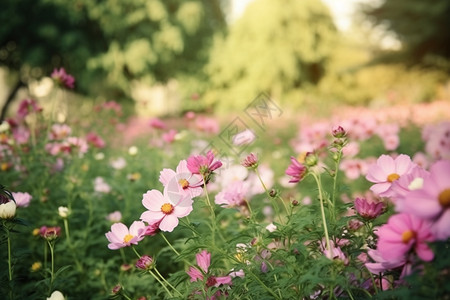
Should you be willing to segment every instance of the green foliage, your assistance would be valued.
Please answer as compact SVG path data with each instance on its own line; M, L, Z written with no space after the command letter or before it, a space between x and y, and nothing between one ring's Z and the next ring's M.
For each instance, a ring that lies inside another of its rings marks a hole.
M377 25L382 26L396 34L398 38L402 41L404 50L407 55L407 59L415 63L420 62L428 55L435 55L450 59L450 45L448 42L450 38L450 33L447 28L450 28L450 2L446 0L434 0L430 1L412 0L384 0L380 6L366 6L364 9L366 15Z
M257 0L250 4L242 17L231 26L227 35L223 38L217 38L207 70L213 89L206 97L207 102L215 105L220 109L241 108L245 100L251 99L261 92L265 92L284 103L288 102L284 97L289 93L320 81L325 71L336 36L336 31L327 8L320 1L289 1Z

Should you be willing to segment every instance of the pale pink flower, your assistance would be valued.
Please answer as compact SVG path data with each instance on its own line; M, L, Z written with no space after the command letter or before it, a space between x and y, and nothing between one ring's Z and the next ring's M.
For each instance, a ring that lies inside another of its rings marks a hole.
M395 159L390 156L386 155L381 155L377 160L376 164L370 166L367 174L366 179L371 182L375 183L370 189L376 194L382 197L389 197L391 193L390 189L394 181L399 179L403 175L409 173L415 166L408 155L402 154L395 158Z
M450 161L444 160L439 160L430 167L430 175L424 179L422 188L414 190L405 195L404 207L404 211L413 214L418 217L433 222L432 227L432 231L437 239L444 240L450 237Z
M74 87L75 80L73 76L66 73L65 69L64 68L60 68L59 70L55 68L52 73L51 76L52 80L53 78L57 84L62 86L66 88L73 89Z
M106 219L109 221L116 223L121 221L122 217L122 215L120 211L115 211L111 213L106 216Z
M423 184L425 178L429 177L429 172L425 170L419 166L415 166L411 171L411 172L400 177L398 180L394 181L391 187L391 195L390 199L395 205L395 210L398 212L403 212L404 201L407 199L407 196L410 191L422 188Z
M184 196L177 194L168 195L165 188L164 195L159 190L149 190L143 196L142 203L144 207L148 209L148 210L141 214L141 219L150 224L159 222L159 230L171 232L179 224L178 218L186 216L192 211L192 199L188 196Z
M381 138L384 144L385 150L390 151L395 150L398 146L400 141L398 135L400 129L398 125L396 124L381 124L376 127L376 131L377 135Z
M87 141L83 139L78 137L68 137L64 143L63 144L64 152L69 153L77 153L81 156L87 152L88 150L88 146Z
M219 205L225 205L228 207L237 207L246 205L246 199L248 199L248 193L249 187L242 181L238 180L234 181L228 185L220 192L215 196L215 203Z
M181 160L178 165L175 171L166 168L161 171L159 179L166 189L168 193L180 194L184 196L188 196L192 198L196 197L202 194L203 190L202 186L203 184L203 180L201 176L197 174L192 174L188 169L186 160Z
M105 182L104 178L100 177L96 177L94 181L94 191L100 193L107 193L111 192L111 188L108 183Z
M108 247L109 249L114 250L132 245L132 244L137 245L139 241L140 241L144 238L145 226L144 222L140 221L134 221L129 229L122 223L116 223L111 226L111 231L107 232L105 235L109 242Z
M427 153L437 160L440 159L450 159L450 122L446 121L435 125L430 125L424 128L423 137L426 142L425 148Z
M120 158L115 159L110 162L111 167L112 167L117 170L120 170L126 167L127 163L125 159L122 157L118 157Z
M422 152L416 152L413 157L412 160L413 162L424 169L427 169L429 165L429 161L427 156Z
M72 129L66 124L53 124L49 133L49 140L62 140L70 136L72 132Z
M358 178L362 175L365 175L367 172L368 166L365 160L355 158L353 159L346 159L342 160L339 169L343 171L346 177L353 180Z
M19 144L26 144L28 141L31 135L29 129L23 126L20 125L13 128L12 129L13 136L16 143Z
M249 130L251 129L247 129L233 136L232 141L234 145L239 146L248 145L252 143L256 138L256 136L253 131Z
M428 222L413 215L404 213L401 213L391 216L386 224L382 226L375 232L378 237L377 249L383 259L390 261L398 261L412 250L424 261L430 261L434 258L434 254L427 243L435 240L431 232L431 224Z
M357 142L350 142L342 149L344 157L353 157L357 155L359 153L360 149L360 144Z
M205 133L215 134L219 133L219 129L220 129L218 121L216 119L203 116L198 116L195 120L195 127L200 131L207 132Z
M16 203L17 207L28 207L32 198L32 197L29 193L19 192L12 192L12 194Z

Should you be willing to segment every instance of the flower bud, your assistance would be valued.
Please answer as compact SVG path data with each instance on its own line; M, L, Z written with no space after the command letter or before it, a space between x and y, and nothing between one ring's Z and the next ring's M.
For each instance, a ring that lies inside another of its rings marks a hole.
M60 216L60 217L65 218L66 218L70 215L70 211L69 210L67 207L60 206L59 208L58 206L58 212Z
M333 127L332 133L333 137L338 138L342 138L346 136L346 132L343 127L339 126L338 126L334 128Z
M249 168L256 169L258 166L258 160L257 156L253 153L250 153L241 163L241 165L247 168Z
M16 203L4 194L0 194L0 218L3 219L11 219L15 216L16 210Z
M147 255L142 255L136 263L136 267L140 269L147 270L152 269L154 264L154 262L153 258Z

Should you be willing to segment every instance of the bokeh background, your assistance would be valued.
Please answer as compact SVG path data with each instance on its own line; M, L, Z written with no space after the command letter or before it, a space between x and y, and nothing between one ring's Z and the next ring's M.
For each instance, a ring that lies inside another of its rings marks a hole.
M215 0L211 1L191 0L112 0L102 1L80 0L67 1L55 0L3 0L0 5L0 69L2 118L5 118L19 98L32 97L44 103L49 96L52 83L48 77L54 68L63 67L77 79L73 96L89 110L89 106L101 101L112 100L129 105L130 111L142 116L176 116L188 111L225 113L242 109L261 92L265 92L288 111L309 111L319 115L327 115L334 108L346 105L385 106L449 99L450 41L450 3L445 0L397 0L375 1L351 0L328 1L307 0L303 1L287 0Z

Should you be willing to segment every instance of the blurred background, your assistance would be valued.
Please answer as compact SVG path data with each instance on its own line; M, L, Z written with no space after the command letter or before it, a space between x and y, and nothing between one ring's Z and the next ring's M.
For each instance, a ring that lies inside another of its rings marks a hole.
M450 0L382 0L378 1L346 0L147 0L2 0L0 4L0 101L2 119L13 113L18 99L35 98L44 104L57 95L51 92L53 82L49 77L53 69L62 67L76 78L76 88L67 96L78 109L90 110L95 103L112 100L127 106L130 113L142 116L179 116L188 111L224 115L233 111L241 111L261 92L266 93L289 114L304 111L323 116L342 106L362 106L376 107L450 100Z

